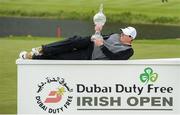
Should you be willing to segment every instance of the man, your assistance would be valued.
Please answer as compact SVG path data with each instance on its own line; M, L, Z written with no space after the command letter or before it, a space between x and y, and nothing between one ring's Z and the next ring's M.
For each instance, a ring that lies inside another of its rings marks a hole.
M132 27L126 27L128 28L120 29L122 34L117 34L105 35L104 34L103 39L90 37L90 36L82 38L83 37L74 36L66 40L44 45L41 47L37 48L33 48L31 52L28 52L24 51L20 53L20 58L25 59L42 59L61 60L126 60L130 58L133 54L134 52L131 45L137 34L136 29ZM96 24L95 29L96 32L100 32L102 29L102 27L97 25Z

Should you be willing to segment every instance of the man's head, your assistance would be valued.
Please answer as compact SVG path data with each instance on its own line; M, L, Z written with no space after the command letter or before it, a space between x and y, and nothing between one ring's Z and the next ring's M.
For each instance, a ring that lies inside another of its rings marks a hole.
M125 43L129 44L127 43L131 44L132 40L135 39L135 38L137 34L136 29L133 27L129 27L122 29L123 28L119 29L122 31L120 38L121 42Z

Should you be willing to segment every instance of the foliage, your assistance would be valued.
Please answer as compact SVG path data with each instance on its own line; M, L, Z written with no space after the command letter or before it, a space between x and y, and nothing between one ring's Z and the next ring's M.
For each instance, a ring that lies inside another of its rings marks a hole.
M167 3L162 3L161 1L153 0L114 0L75 0L71 1L65 0L0 0L0 16L11 16L32 17L43 17L48 18L69 19L88 20L92 20L93 15L97 12L99 7L100 3L104 3L104 11L107 16L109 24L110 22L137 23L143 23L164 24L180 24L180 13L176 12L180 10L180 1L178 0L174 0L170 1Z

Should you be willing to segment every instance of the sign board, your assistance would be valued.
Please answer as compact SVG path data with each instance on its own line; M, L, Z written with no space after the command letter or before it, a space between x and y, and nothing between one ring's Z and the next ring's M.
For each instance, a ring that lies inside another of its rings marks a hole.
M71 60L67 61L53 60L21 60L19 58L16 62L18 67L18 114L149 114L147 115L156 114L180 114L180 89L179 91L180 83L180 59L160 59L117 61L75 61Z

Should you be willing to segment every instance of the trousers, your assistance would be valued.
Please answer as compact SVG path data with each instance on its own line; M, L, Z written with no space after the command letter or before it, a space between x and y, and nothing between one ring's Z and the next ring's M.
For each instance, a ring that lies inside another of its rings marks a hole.
M35 56L35 55L31 58L36 59L45 59L62 60L91 60L92 53L94 45L93 42L91 42L90 36L86 37L74 36L65 40L52 43L46 45L42 45L42 55Z

